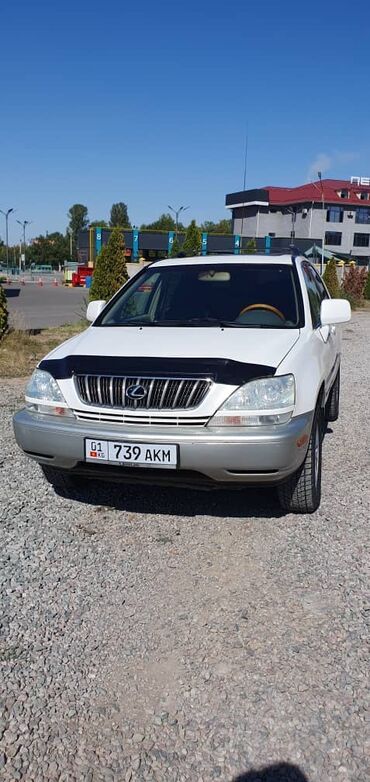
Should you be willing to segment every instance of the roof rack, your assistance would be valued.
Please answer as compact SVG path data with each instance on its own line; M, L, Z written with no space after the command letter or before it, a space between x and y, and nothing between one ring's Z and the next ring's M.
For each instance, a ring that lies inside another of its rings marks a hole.
M292 244L289 248L291 253L292 259L293 261L296 257L301 256L305 256L305 252L296 246Z
M286 247L270 248L268 253L266 253L265 249L259 249L255 252L253 252L253 255L259 255L268 257L269 255L273 256L286 255L291 255L292 259L296 258L298 256L305 256L305 251L292 244Z

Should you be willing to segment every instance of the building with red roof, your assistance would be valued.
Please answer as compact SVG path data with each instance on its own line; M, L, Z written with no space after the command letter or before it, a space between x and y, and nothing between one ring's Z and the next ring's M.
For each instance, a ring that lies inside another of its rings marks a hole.
M233 221L233 234L258 239L270 235L273 244L274 239L286 244L294 243L300 244L304 250L313 245L321 247L324 239L325 250L332 254L349 255L362 261L370 260L370 178L353 176L350 180L322 179L294 187L267 186L228 194L226 198L226 208L231 209Z

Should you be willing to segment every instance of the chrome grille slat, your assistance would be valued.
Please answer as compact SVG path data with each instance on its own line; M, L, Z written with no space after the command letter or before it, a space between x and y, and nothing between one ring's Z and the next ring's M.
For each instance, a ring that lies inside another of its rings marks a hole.
M85 385L86 395L89 402L91 402L90 392L89 389L88 376L85 376L84 381L85 381ZM81 380L82 382L82 377Z
M204 400L212 384L212 380L208 378L189 378L155 377L96 375L75 375L74 379L76 392L83 403L90 405L121 410L164 410L191 409L199 406ZM142 385L146 393L141 399L130 399L125 392L129 387L135 385Z
M98 376L97 381L97 393L100 406L101 405L103 404L102 400L101 387L101 378L102 377Z
M191 402L196 393L197 390L201 381L198 381L194 386L189 396L187 403L187 407L191 406Z
M147 404L146 405L147 408L150 408L150 402L152 395L154 387L155 382L154 378L150 381L148 394L146 400Z
M159 408L163 409L163 403L166 396L167 389L169 384L170 380L166 380L164 384L164 385L161 397L160 396Z
M182 379L179 385L172 405L172 408L176 408L176 405L179 397L182 390L183 385L185 381L183 380Z

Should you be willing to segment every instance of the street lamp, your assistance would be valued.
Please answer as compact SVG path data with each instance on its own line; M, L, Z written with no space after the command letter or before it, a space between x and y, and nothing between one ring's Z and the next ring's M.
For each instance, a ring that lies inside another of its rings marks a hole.
M176 237L177 239L178 229L178 221L179 215L181 212L186 210L190 208L190 206L182 206L177 210L172 207L173 206L168 205L168 208L175 214L176 224Z
M9 257L8 236L8 222L9 214L14 211L14 208L10 208L5 212L1 209L0 212L5 216L6 222L6 255L7 275L8 273Z
M25 234L27 224L28 225L33 221L24 220L24 221L17 220L17 223L22 227L23 231L23 239L24 255L23 259L24 263L24 270L26 267L26 239ZM21 258L20 267L21 269L21 264L22 260Z
M324 202L324 194L322 180L322 175L320 170L318 173L318 177L320 181L321 189L322 210L323 220L323 231L322 244L321 263L321 267L320 271L322 276L324 269L324 259L325 237L325 216L324 211L325 207Z

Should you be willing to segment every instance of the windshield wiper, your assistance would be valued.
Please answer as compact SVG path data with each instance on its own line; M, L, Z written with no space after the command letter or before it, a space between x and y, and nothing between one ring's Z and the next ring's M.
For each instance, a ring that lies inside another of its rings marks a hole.
M129 327L149 328L150 327L203 327L235 328L244 329L276 329L297 328L294 326L288 326L284 324L274 326L270 324L245 324L233 321L228 321L210 317L202 318L191 318L184 320L155 320L151 321L145 320L139 321L124 321L120 323L109 324L103 323L102 326Z
M185 327L188 326L214 326L223 328L224 327L233 327L239 325L232 322L226 321L213 317L203 316L205 317L195 317L186 319L172 320L167 320L162 322L162 325Z

